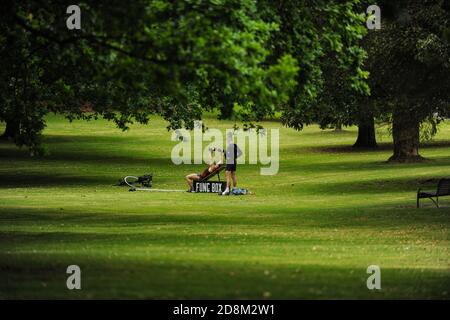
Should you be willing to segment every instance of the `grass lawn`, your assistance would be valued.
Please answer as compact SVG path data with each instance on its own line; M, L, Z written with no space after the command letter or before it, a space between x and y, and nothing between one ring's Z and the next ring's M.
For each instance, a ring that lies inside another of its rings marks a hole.
M450 123L444 124L435 140L420 150L430 161L418 164L389 164L384 161L391 155L390 137L384 136L377 151L354 152L351 147L356 137L356 127L340 133L311 126L300 132L280 127L280 172L274 176L261 176L257 165L238 166L239 185L254 191L254 195L238 197L219 197L214 194L128 192L126 188L112 186L121 176L154 172L154 188L185 189L184 174L201 170L204 165L173 165L169 154L174 145L163 121L157 117L147 126L134 125L129 132L121 132L111 123L103 121L69 123L61 117L50 116L43 141L50 154L43 158L30 158L25 150L19 150L10 143L0 142L0 298L60 298L64 299L95 298L354 298L427 298L450 299L450 197L441 199L442 208L436 210L430 200L423 200L423 208L415 209L415 194L422 181L450 175ZM66 267L72 264L79 265L82 271L82 290L69 291L66 287ZM367 267L373 264L381 267L381 290L367 290ZM219 121L207 119L208 127L231 128L232 122ZM266 128L279 127L280 123L268 122Z

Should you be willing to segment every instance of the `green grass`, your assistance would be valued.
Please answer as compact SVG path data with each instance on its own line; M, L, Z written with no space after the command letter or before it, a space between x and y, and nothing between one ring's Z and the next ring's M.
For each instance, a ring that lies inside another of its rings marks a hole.
M239 197L219 197L213 194L131 192L113 185L123 175L153 172L155 188L185 189L183 175L200 170L203 166L173 165L169 157L173 143L162 119L154 118L149 126L134 125L130 132L121 132L105 121L69 123L60 117L51 116L43 139L50 154L43 158L29 158L25 152L4 141L0 145L0 298L276 298L429 298L448 299L450 284L449 230L450 224L450 197L442 199L442 208L438 209L425 200L423 209L415 209L415 192L422 181L450 175L450 124L444 124L434 142L422 148L420 153L432 161L416 164L389 164L384 161L390 156L390 141L385 135L378 151L354 152L350 147L356 136L355 127L341 133L322 131L313 125L301 132L280 128L280 170L277 176L259 176L259 166L250 165L238 167L239 184L253 191L255 195ZM82 290L67 291L65 269L73 263L82 268ZM373 264L381 266L381 290L369 291L366 286L366 268ZM207 120L208 127L231 128L232 122L219 122L211 118ZM281 124L267 122L264 126L271 128Z

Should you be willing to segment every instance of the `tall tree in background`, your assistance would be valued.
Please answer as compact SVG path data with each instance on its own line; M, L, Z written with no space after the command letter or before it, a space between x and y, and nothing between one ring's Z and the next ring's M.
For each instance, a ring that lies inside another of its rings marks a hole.
M349 76L348 71L339 67L337 61L331 56L327 56L324 60L322 69L324 80L317 97L306 106L302 107L305 113L304 119L308 119L308 123L318 123L322 129L331 128L338 130L343 126L358 125L358 138L353 146L356 148L373 148L377 147L375 132L374 116L378 114L375 107L368 95L356 91L352 88L350 83L346 80Z
M280 55L288 53L297 60L300 70L296 78L296 86L287 103L280 106L283 123L288 126L300 130L307 124L320 120L336 122L328 117L330 108L339 107L347 108L349 93L369 94L369 89L366 82L368 75L362 68L366 55L360 44L362 38L366 32L365 15L360 12L359 1L275 1L263 0L258 2L259 10L263 19L274 21L280 25L279 31L273 33L269 45L271 49L271 58L276 60ZM338 95L345 98L340 106L332 106L328 103L339 100ZM340 75L340 83L333 80ZM345 87L345 92L340 91Z
M368 65L371 74L370 83L373 101L382 107L382 112L388 117L392 118L392 130L394 145L393 155L389 160L402 162L419 161L423 158L419 155L419 132L421 124L427 121L438 121L450 110L450 5L449 1L431 0L424 1L414 0L412 1L380 1L382 16L382 27L380 31L370 33L366 39L369 56Z

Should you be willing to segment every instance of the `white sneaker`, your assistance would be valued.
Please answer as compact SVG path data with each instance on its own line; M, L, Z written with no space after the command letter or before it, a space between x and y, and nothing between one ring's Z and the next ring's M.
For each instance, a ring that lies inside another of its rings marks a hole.
M227 189L221 194L224 195L229 195L229 189Z

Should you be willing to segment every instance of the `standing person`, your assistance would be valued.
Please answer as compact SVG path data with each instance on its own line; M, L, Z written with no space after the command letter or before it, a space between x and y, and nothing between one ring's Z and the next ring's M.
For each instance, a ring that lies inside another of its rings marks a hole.
M233 141L233 136L230 132L227 136L226 160L226 179L227 181L226 188L222 195L230 195L230 190L231 180L233 180L233 187L235 188L237 187L236 168L236 159L242 155L242 151L238 147Z

